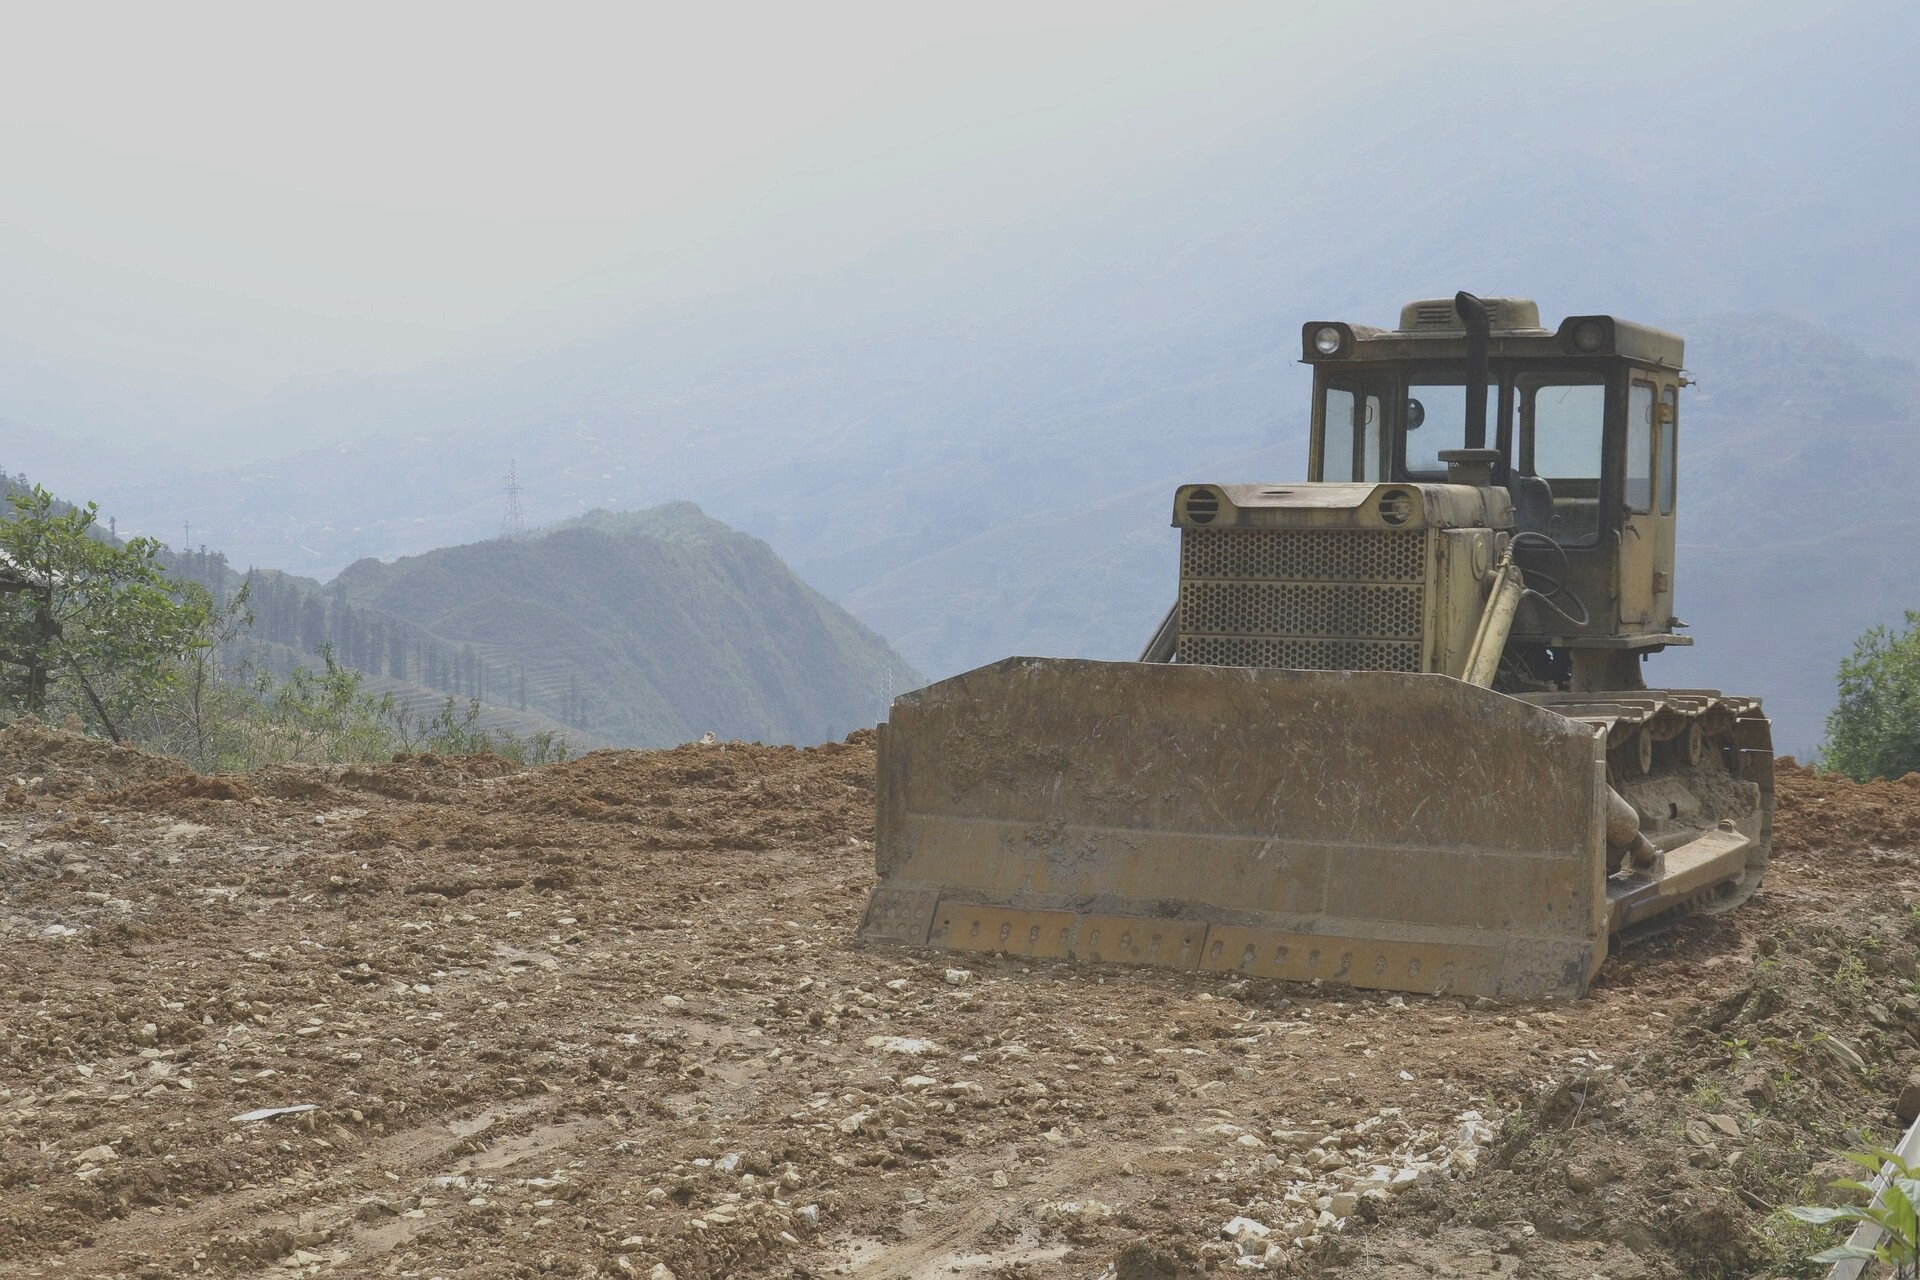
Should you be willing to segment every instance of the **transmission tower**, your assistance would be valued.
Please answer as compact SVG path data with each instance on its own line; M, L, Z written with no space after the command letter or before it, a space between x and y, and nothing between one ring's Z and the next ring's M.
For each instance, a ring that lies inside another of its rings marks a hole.
M524 537L525 529L521 500L521 487L517 477L517 462L510 459L510 466L505 481L506 507L503 535L506 540L519 540Z

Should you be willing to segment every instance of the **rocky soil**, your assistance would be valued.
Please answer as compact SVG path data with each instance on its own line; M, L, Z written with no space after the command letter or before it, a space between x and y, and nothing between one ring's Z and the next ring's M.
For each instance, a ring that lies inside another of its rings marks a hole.
M1773 1210L1821 1195L1844 1147L1899 1133L1892 1105L1920 1059L1920 777L1863 787L1784 769L1775 868L1756 900L1733 917L1685 919L1610 960L1592 997L1576 1004L1497 1006L1180 974L873 951L851 939L871 878L871 737L805 750L726 743L654 753L608 752L529 772L485 756L200 778L169 762L19 723L0 732L0 1276L176 1275L1098 1277L1165 1280L1217 1270L1353 1276L1697 1277L1802 1274L1810 1241Z

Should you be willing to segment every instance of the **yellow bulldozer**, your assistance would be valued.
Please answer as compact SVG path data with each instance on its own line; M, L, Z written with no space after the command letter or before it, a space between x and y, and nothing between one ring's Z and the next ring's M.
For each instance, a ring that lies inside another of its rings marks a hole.
M1308 483L1180 485L1172 503L1180 538L1178 599L1136 663L1013 657L898 697L879 733L877 879L859 931L866 940L1013 956L1143 964L1428 993L1523 998L1582 995L1620 933L1671 910L1726 911L1754 893L1768 860L1773 802L1772 731L1757 699L1708 690L1648 688L1641 664L1660 649L1690 643L1673 611L1679 392L1687 385L1680 337L1607 315L1575 316L1548 330L1530 300L1461 295L1406 305L1395 329L1312 321L1301 332L1313 386Z

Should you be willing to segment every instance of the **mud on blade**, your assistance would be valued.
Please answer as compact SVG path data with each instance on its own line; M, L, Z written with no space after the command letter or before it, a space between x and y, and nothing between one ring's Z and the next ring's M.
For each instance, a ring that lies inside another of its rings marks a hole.
M880 735L877 883L860 929L862 938L938 948L1184 967L1399 990L1527 997L1580 994L1607 955L1605 746L1589 725L1443 675L1307 671L1011 658L900 697Z

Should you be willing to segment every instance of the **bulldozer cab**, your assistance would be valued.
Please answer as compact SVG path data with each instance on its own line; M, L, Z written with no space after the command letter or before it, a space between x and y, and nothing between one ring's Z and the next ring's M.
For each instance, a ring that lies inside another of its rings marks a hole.
M1584 684L1637 684L1638 655L1690 641L1674 634L1673 576L1678 406L1683 346L1679 337L1605 315L1571 316L1554 331L1541 327L1535 303L1519 299L1490 299L1484 363L1484 416L1472 412L1468 369L1473 357L1466 324L1452 299L1416 303L1404 307L1398 328L1389 331L1335 322L1311 322L1303 327L1303 358L1314 370L1310 479L1321 482L1445 483L1462 475L1445 456L1463 449L1483 449L1491 483L1508 491L1512 507L1516 560L1551 590L1546 599L1531 596L1515 622L1514 640L1540 650L1536 659L1568 684L1574 651L1583 651Z

